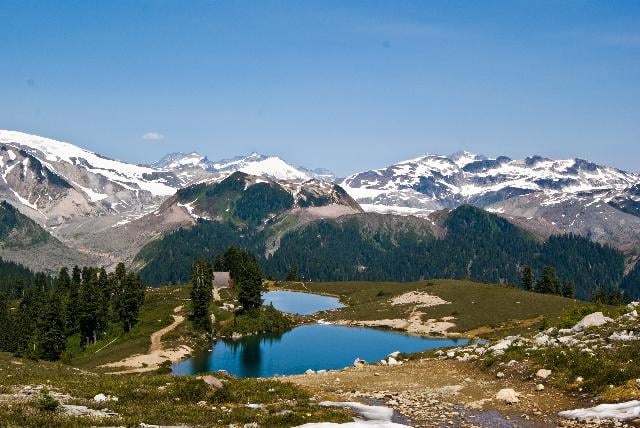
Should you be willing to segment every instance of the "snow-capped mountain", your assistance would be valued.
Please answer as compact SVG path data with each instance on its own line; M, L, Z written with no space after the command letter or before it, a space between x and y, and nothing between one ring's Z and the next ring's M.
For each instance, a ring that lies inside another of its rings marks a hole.
M110 159L68 143L15 131L0 130L0 196L12 203L41 223L49 225L59 224L67 219L79 216L141 211L156 205L170 195L180 186L180 180L171 172Z
M564 194L571 195L588 192L606 192L613 198L640 182L640 176L613 168L599 165L580 159L553 160L535 156L520 160L515 160L502 156L492 159L466 152L461 152L450 156L428 155L405 161L380 169L357 173L346 178L341 184L365 209L370 211L425 214L434 210L468 203L484 207L518 196L539 192L560 197Z
M150 165L153 167L161 169L171 169L196 168L207 169L210 167L210 163L206 157L196 152L188 153L174 152L166 155L158 161Z
M336 177L326 169L311 170L303 167L296 167L276 156L266 156L255 152L248 155L217 161L210 161L207 157L195 152L190 153L170 153L151 166L174 171L179 176L183 176L185 171L201 170L211 173L217 173L225 175L238 171L253 175L266 177L279 180L302 180L319 179L331 181Z

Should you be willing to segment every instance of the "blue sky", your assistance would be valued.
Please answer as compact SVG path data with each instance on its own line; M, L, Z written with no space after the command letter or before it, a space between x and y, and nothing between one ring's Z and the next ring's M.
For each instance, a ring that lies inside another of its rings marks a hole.
M640 170L640 1L467 1L160 1L112 1L104 2L3 0L0 4L0 128L19 130L69 141L109 156L135 162L150 162L171 151L200 151L214 160L254 151L279 155L295 164L329 168L341 174L377 167L425 153L445 154L464 149L488 155L581 157L635 171Z

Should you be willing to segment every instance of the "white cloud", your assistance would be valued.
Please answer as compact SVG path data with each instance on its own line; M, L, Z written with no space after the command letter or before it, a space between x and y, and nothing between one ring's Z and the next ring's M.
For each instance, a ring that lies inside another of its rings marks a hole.
M146 140L155 141L164 139L164 135L158 132L152 131L151 131L144 134L143 133L142 139Z

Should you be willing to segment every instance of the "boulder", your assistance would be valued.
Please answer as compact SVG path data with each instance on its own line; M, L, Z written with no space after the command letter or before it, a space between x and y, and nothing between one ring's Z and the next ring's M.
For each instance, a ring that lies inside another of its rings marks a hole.
M539 391L543 391L545 388L543 384L537 384L536 386L536 390Z
M222 388L223 386L222 382L217 378L213 376L209 375L206 375L201 377L202 380L213 388L218 389Z
M363 367L366 363L367 362L359 358L356 358L354 361L353 366L357 368L359 368Z
M571 329L575 332L584 330L590 327L598 327L613 321L611 318L604 316L602 312L596 312L586 316Z
M111 401L116 402L118 401L118 397L109 395L106 395L102 393L100 393L95 396L94 396L93 400L97 402L106 402Z
M549 343L549 337L543 333L535 338L535 343L540 346L545 345Z
M495 398L509 404L519 403L518 395L513 389L509 388L503 388L505 389L501 389L496 395Z
M536 376L542 379L546 379L551 373L551 370L545 369L540 369L536 372Z
M305 371L306 376L307 375L310 375L315 374L315 371L311 369L309 369Z

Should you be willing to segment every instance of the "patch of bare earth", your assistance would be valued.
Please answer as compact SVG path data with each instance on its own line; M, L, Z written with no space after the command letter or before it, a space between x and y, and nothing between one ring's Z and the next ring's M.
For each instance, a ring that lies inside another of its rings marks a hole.
M126 368L126 370L111 372L106 374L123 374L142 373L157 370L161 364L167 361L174 362L178 362L191 354L192 349L186 345L182 345L172 348L165 349L162 345L162 337L166 334L173 330L186 319L181 314L183 307L179 306L174 309L173 319L174 317L174 322L168 326L155 332L150 336L151 344L147 354L142 354L134 355L119 361L106 364L99 366L101 368Z
M481 372L470 363L440 359L423 359L416 361L408 361L396 366L371 365L334 372L285 377L284 380L308 387L319 395L346 401L377 401L393 408L409 420L411 426L422 427L439 427L443 426L464 427L538 427L557 426L563 423L557 416L558 411L580 407L580 403L549 387L542 391L536 391L534 382L523 381L517 378L498 378L487 372ZM494 397L502 388L513 388L519 395L519 403L507 404Z
M415 291L411 291L406 293L402 294L391 299L391 304L396 305L411 304L417 307L428 307L440 305L445 304L449 304L451 303L443 299L438 296L429 294L424 292Z
M424 335L434 335L439 336L447 334L452 335L457 335L453 333L448 333L448 330L456 326L452 321L456 317L445 317L438 319L431 319L423 320L424 313L418 309L451 303L437 296L423 292L411 291L395 297L390 300L390 304L394 306L399 305L412 305L413 309L406 319L399 318L391 319L369 320L342 320L336 321L336 324L345 325L354 325L370 327L381 327L405 331L411 334Z

